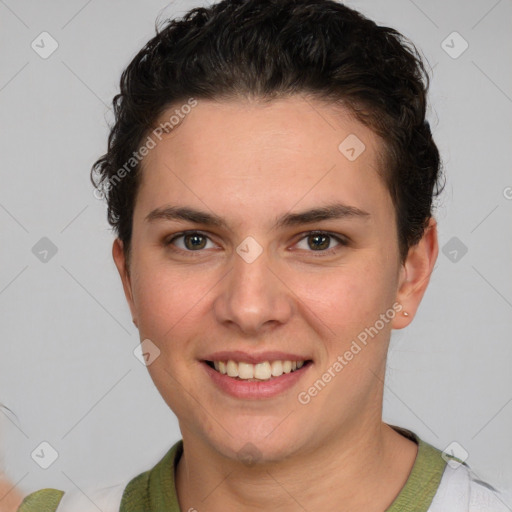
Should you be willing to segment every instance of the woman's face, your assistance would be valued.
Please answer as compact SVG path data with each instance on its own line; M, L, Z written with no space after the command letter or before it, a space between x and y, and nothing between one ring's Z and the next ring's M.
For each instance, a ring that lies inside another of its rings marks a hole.
M294 97L264 105L239 101L199 101L182 123L150 150L144 161L142 180L135 205L129 274L125 271L121 245L115 242L114 253L135 322L151 358L148 369L164 400L178 417L182 434L230 458L255 457L271 461L316 448L331 436L380 420L385 362L391 329L407 325L423 294L408 287L407 266L400 266L394 206L377 168L382 145L374 133L346 113L315 101ZM277 377L296 363L302 367ZM412 314L406 318L398 311L403 308ZM414 280L415 266L411 266L409 279ZM175 108L161 118L168 120Z

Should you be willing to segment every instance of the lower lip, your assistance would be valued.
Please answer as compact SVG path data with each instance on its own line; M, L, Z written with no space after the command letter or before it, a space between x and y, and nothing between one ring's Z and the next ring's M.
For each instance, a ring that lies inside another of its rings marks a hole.
M247 381L235 379L219 372L212 368L203 361L201 363L206 372L213 381L216 386L229 395L236 398L247 399L262 399L274 397L290 389L307 373L309 368L312 364L311 362L299 369L281 376L272 378L266 381Z

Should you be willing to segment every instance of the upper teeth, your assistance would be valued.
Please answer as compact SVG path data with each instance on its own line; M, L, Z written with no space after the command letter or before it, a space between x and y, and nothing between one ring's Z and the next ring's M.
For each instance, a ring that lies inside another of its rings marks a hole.
M277 360L271 362L267 361L254 364L242 362L236 362L232 360L226 361L214 361L214 368L222 374L226 374L231 377L238 377L245 380L255 378L261 380L267 380L273 377L278 377L285 373L289 373L303 366L304 361L285 361Z

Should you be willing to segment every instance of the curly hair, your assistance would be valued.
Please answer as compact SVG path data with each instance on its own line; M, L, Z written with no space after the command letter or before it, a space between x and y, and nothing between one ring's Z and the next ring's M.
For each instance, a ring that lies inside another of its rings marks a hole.
M124 245L125 255L129 257L134 207L141 174L140 160L133 158L142 142L163 112L173 105L186 102L191 98L215 100L255 97L267 101L302 94L347 107L357 119L380 137L383 143L381 173L395 207L400 259L405 261L409 248L420 242L432 213L434 196L440 194L441 160L426 117L429 77L419 52L411 42L394 29L378 25L358 12L332 0L224 0L207 8L194 8L181 19L167 20L161 29L156 26L156 35L141 49L122 73L119 93L113 99L115 122L110 131L107 153L95 162L91 171L91 181L108 203L108 221Z

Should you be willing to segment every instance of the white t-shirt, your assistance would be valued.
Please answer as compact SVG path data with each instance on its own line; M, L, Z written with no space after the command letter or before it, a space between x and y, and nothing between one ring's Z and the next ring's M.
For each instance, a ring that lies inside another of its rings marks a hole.
M512 493L508 491L500 492L488 484L477 479L477 478L470 468L464 465L453 467L447 464L442 477L440 484L429 509L428 512L512 512Z

